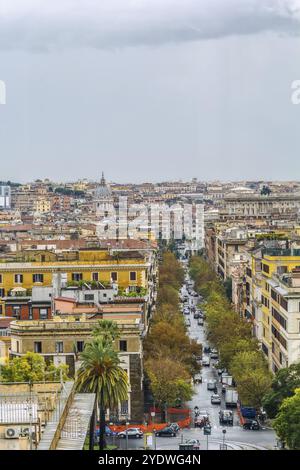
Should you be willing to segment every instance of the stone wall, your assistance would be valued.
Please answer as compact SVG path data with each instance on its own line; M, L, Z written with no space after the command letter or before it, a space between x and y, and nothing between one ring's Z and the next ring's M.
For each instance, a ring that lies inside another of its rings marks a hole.
M140 355L136 354L129 354L130 362L130 373L131 395L131 423L142 423L144 416L144 394L142 384L142 363Z

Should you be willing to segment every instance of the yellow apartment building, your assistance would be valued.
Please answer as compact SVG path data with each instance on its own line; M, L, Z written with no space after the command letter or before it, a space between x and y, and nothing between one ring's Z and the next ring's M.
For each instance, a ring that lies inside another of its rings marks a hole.
M38 198L40 199L36 199L34 203L34 211L40 213L47 213L51 211L51 203L50 199L42 198Z
M297 319L299 315L300 305L297 299L300 295L300 287L291 289L292 285L288 285L286 280L292 276L294 271L300 270L300 250L282 249L262 249L252 254L251 278L249 278L251 293L251 306L254 322L254 333L260 342L263 351L268 359L271 371L275 372L280 368L286 366L295 360L295 355L293 349L295 345L295 340L300 339L300 323L298 326Z
M58 252L54 250L26 250L17 254L13 262L8 262L4 259L0 259L0 306L2 297L9 296L12 289L21 288L30 290L34 286L53 286L55 278L62 285L84 282L98 281L105 284L113 283L117 285L119 289L130 291L138 291L142 288L148 295L148 300L152 300L154 296L157 272L157 263L156 250L129 250L100 248L98 249L89 249L69 250Z

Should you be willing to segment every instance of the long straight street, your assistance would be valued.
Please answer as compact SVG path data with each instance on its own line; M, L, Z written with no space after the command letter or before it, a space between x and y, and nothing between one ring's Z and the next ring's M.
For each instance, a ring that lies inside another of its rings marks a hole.
M214 364L217 361L211 359L209 367L203 366L201 372L203 380L201 384L195 385L195 394L189 405L192 411L196 405L201 410L207 410L209 416L211 427L211 434L208 438L209 445L209 449L214 449L219 448L220 443L223 443L224 435L223 430L226 430L225 437L225 443L232 449L272 449L276 444L276 437L273 429L262 429L258 431L244 430L240 425L238 415L233 408L234 416L233 426L224 426L219 424L219 411L226 408L224 401L224 396L222 395L220 379ZM190 320L191 326L188 328L190 337L196 340L204 346L208 346L205 333L205 321L203 326L199 326L196 319L193 318L193 314L191 313L187 316ZM203 435L203 429L193 427L183 431L184 439L196 438L201 441L201 449L206 448L207 442L207 437ZM217 380L218 393L222 400L221 405L215 405L211 404L211 396L213 392L207 390L207 382L210 380ZM189 303L190 307L198 304L198 298L189 295Z

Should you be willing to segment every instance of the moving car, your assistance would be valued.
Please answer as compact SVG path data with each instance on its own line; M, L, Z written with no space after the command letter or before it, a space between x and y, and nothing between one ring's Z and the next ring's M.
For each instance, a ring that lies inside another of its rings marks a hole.
M200 326L203 326L204 324L204 322L202 318L198 318L197 324Z
M195 312L193 316L195 318L193 319L198 319L199 317L199 313L197 312Z
M156 431L155 435L158 437L175 437L177 433L171 426L168 426L160 430Z
M205 354L209 354L211 352L211 348L208 346L204 346L203 351Z
M186 319L185 324L188 328L189 327L191 326L191 323L189 319Z
M225 410L220 410L219 415L219 420L220 424L224 424L233 425L233 412L230 410L229 410L223 409Z
M209 416L206 410L201 410L197 412L197 416L195 416L195 418L194 423L195 427L199 427L201 428L206 425L209 424Z
M207 383L207 390L215 390L216 386L216 380L209 380Z
M211 404L221 404L221 397L217 394L213 394L211 397Z
M138 428L128 428L127 430L120 432L116 435L120 438L126 438L126 434L128 437L129 438L142 438L143 436L143 432Z
M258 421L256 420L246 420L243 425L243 429L252 430L258 430L260 429L260 425Z
M204 356L202 359L202 365L204 366L208 366L209 368L210 364L210 358L208 356Z

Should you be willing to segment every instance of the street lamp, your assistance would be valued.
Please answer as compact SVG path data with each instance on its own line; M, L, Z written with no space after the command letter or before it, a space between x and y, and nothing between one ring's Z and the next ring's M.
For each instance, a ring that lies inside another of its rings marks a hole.
M225 445L225 441L226 429L224 429L222 430L223 436L223 450L227 449L226 448Z
M153 431L154 437L153 435L154 439L153 438L154 441L154 450L156 450L156 430L154 427Z
M115 445L115 434L113 426L114 426L112 421L111 423L110 421L110 428L111 428L113 433L112 436L112 443L114 447Z
M128 450L128 427L130 423L127 421L126 422L126 450Z

